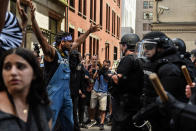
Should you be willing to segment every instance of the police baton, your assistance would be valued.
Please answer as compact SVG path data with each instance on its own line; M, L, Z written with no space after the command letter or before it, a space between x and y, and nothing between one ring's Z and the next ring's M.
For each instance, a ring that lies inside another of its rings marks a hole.
M157 73L153 73L149 75L149 77L154 87L157 94L159 95L162 102L165 103L168 101L168 97L159 79L157 75L155 74Z
M191 86L192 85L192 81L186 66L184 65L180 67L182 68L181 69L183 73L188 84L189 85Z

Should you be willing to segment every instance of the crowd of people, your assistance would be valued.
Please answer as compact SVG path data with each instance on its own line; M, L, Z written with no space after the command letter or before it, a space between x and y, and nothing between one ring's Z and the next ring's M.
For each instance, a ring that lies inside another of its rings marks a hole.
M19 23L16 17L12 13L7 12L8 0L0 0L1 3L0 8L1 11L0 16L0 68L0 130L9 131L47 131L51 130L56 131L80 131L82 127L88 129L98 124L100 130L104 130L104 123L112 126L111 131L145 131L149 130L156 131L183 131L187 130L192 131L196 130L196 93L195 83L196 73L196 50L192 50L190 53L186 51L186 45L181 38L171 39L165 34L159 31L147 33L141 40L136 34L125 34L120 41L120 45L122 56L115 69L111 70L111 64L110 60L99 61L98 55L86 54L85 58L82 58L80 52L77 51L77 47L81 45L90 33L96 32L100 30L100 25L91 25L89 29L77 39L73 40L72 35L67 32L60 32L56 35L54 44L50 45L45 37L42 33L35 17L35 8L31 0L26 0L31 12L31 21L33 30L43 52L43 57L40 58L39 46L35 45L34 52L21 47L24 41L23 33L25 33L28 19L27 15L20 5L20 0L17 0L17 7L22 21ZM153 73L157 74L169 98L167 102L162 102L155 90L148 76ZM186 65L193 82L188 84L181 70L181 65Z

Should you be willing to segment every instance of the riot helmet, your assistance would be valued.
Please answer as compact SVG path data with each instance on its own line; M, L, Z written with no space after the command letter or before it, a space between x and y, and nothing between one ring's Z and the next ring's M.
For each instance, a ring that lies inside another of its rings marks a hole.
M175 47L176 47L181 54L185 54L186 52L186 47L185 43L182 39L178 38L176 38L172 39L173 42Z
M129 34L122 35L124 36L121 38L120 44L125 45L127 45L127 50L131 50L134 51L135 49L135 45L136 47L137 42L141 41L140 40L139 36L136 34L131 33Z
M173 43L171 39L167 37L164 33L158 31L154 32L156 31L152 32L150 32L144 35L143 39L141 39L143 40L139 42L139 45L137 51L138 49L138 57L145 57L145 50L148 51L146 50L151 50L155 48L161 48L165 49L169 48L173 46Z
M166 49L171 47L174 46L172 40L168 37L162 32L156 31L148 33L143 37L143 40L146 44L151 45L155 45L159 48L161 48Z

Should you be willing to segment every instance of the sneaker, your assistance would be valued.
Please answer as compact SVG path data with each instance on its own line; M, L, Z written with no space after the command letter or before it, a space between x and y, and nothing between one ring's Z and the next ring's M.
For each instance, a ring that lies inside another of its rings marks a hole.
M91 120L91 121L88 125L87 123L87 128L93 127L97 122L95 120Z
M85 127L84 123L80 123L79 126L81 128L85 128Z
M99 128L101 129L99 130L104 130L104 124L100 124Z

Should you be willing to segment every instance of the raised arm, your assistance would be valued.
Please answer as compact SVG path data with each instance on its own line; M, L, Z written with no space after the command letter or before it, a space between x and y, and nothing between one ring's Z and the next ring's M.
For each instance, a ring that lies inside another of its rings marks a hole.
M26 13L22 7L20 5L20 0L17 0L17 8L22 22L20 23L19 24L22 30L23 36L23 38L21 46L23 46L25 41L25 36L26 38L25 34L26 36L26 28L28 20L28 17Z
M30 0L29 3L29 4L31 11L31 15L32 27L37 39L38 39L39 42L42 48L44 55L44 59L49 62L52 62L54 59L55 53L55 49L50 45L49 44L47 41L47 40L42 33L39 27L35 18L35 8L33 4L32 5L32 0Z
M0 0L0 33L1 31L4 26L5 21L5 17L8 5L9 0Z
M93 25L91 24L90 28L83 34L75 41L73 42L71 50L75 49L76 48L83 43L90 33L92 33L96 32L100 30L100 25L91 26Z

